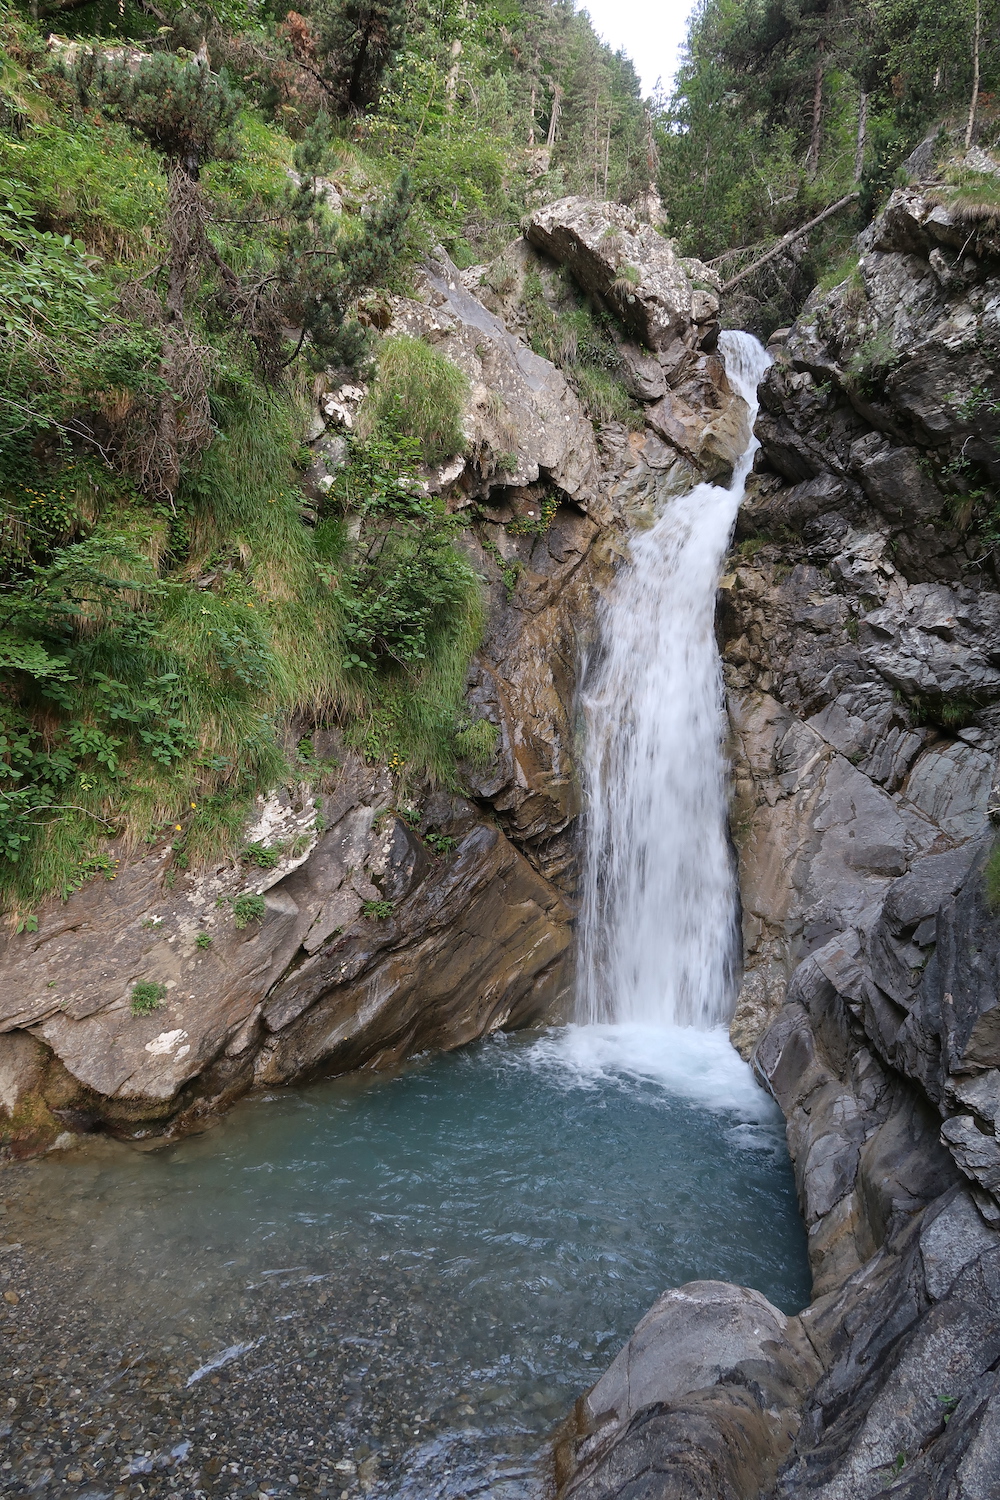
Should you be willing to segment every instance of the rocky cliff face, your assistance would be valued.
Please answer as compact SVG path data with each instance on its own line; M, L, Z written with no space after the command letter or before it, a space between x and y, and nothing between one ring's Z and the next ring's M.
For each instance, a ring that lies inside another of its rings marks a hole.
M484 266L462 276L443 254L430 259L409 298L395 298L385 319L392 331L424 337L469 377L468 453L426 475L427 486L470 517L465 543L488 592L488 625L467 682L470 714L493 723L497 747L488 764L462 767L463 795L426 785L407 786L386 766L365 764L333 731L314 732L315 776L264 798L242 842L251 855L190 872L176 867L167 841L141 857L122 849L114 873L42 908L37 930L0 936L0 1151L28 1154L97 1127L133 1135L178 1133L252 1088L362 1067L386 1068L427 1047L454 1047L497 1028L521 1026L566 1014L580 788L574 763L576 681L599 599L623 550L626 517L730 464L745 440L746 407L731 391L714 348L717 302L691 283L699 270L621 208L572 199L543 211L555 254L610 289L627 254L632 276L618 310L661 330L649 351L619 333L623 362L651 424L639 433L614 423L595 430L564 372L528 347L517 297L496 298ZM362 391L317 389L310 485L328 487ZM507 260L555 283L557 264L521 240ZM147 986L155 1009L134 1014L136 986Z
M662 1299L606 1376L580 1404L560 1447L564 1492L575 1497L820 1497L835 1500L881 1495L966 1500L1000 1493L1000 990L1000 921L992 902L990 814L1000 731L1000 593L980 515L994 500L1000 270L993 234L956 219L932 188L900 190L862 241L859 268L829 294L814 294L795 326L775 339L757 430L763 446L721 596L719 622L729 692L746 968L732 1036L784 1109L814 1271L814 1303L787 1322L741 1289L696 1283ZM693 1344L705 1357L689 1367L677 1355Z

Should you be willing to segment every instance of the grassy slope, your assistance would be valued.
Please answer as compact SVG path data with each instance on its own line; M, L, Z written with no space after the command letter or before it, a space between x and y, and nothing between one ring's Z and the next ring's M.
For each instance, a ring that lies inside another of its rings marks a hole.
M465 671L481 625L480 585L452 543L455 524L437 505L417 502L407 477L417 460L456 447L461 383L387 346L366 427L343 483L317 504L302 493L312 377L301 361L267 381L229 319L212 311L220 286L204 266L189 297L191 338L209 375L202 437L183 452L178 482L166 487L136 459L137 433L164 393L162 312L170 257L168 161L96 98L84 106L22 11L0 17L0 313L6 328L0 446L0 901L21 924L51 889L65 894L96 873L114 876L113 850L170 840L179 867L237 843L253 796L283 780L317 775L309 740L291 743L304 725L335 722L363 752L412 773L453 781L457 756L490 752L489 726L470 722L461 705ZM462 265L490 256L517 233L527 206L572 191L632 192L644 171L642 107L631 66L598 43L586 17L548 0L412 8L407 39L370 114L331 126L322 167L344 202L340 231L348 241L403 169L411 174L416 199L408 241L389 279L405 289L408 259L441 240ZM279 267L288 223L288 172L324 101L287 26L232 5L208 23L211 64L243 96L233 148L203 168L199 190L211 207L210 244L242 276ZM148 14L96 3L58 16L73 38L126 36L162 48ZM557 83L562 113L554 152L542 151ZM191 12L178 12L171 45L190 40ZM179 425L195 422L178 388Z

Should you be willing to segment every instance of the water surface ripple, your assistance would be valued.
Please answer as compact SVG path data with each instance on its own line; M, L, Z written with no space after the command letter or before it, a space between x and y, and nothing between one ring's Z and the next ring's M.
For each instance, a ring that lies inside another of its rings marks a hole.
M599 1026L492 1038L458 1053L419 1060L395 1077L355 1077L247 1100L207 1134L147 1155L107 1141L17 1169L4 1231L23 1245L6 1260L22 1301L9 1309L7 1359L16 1406L2 1486L26 1495L44 1475L47 1494L319 1494L538 1500L550 1434L663 1288L696 1278L723 1278L756 1287L788 1311L809 1295L804 1243L779 1114L719 1031Z

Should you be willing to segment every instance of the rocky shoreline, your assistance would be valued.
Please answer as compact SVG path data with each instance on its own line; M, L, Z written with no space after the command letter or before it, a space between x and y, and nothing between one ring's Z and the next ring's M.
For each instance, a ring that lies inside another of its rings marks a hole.
M859 267L775 341L757 429L763 447L721 596L719 620L730 706L746 971L732 1036L784 1109L809 1239L815 1301L788 1320L751 1291L697 1282L663 1296L561 1433L557 1466L562 1496L752 1500L759 1495L979 1500L1000 1485L1000 1001L1000 929L989 896L991 798L1000 727L1000 592L972 517L975 485L996 469L992 386L1000 360L1000 275L989 229L960 222L930 187L901 189L863 239ZM648 425L640 434L611 423L595 440L563 375L517 337L517 291L437 263L420 298L396 309L400 322L440 341L472 379L471 426L496 448L494 388L523 411L516 483L493 482L473 460L448 479L453 505L481 505L473 546L491 589L490 625L472 671L470 700L497 728L498 750L487 771L469 767L466 797L423 790L404 805L388 769L366 767L333 736L314 736L320 779L273 795L246 843L281 849L270 870L238 862L172 879L169 846L120 862L115 884L96 881L40 912L37 932L6 936L0 949L0 1092L7 1152L25 1155L97 1127L135 1136L180 1133L252 1087L360 1067L390 1067L411 1052L558 1015L568 985L577 791L573 762L575 667L630 519L701 474L719 475L738 442L739 411L715 354L717 299L657 236L605 206L573 201L541 212L510 264L556 253L594 290L610 295L617 255L640 267L624 321L650 348L622 342ZM134 1018L128 994L144 978L168 986L164 1010ZM553 525L541 533L510 524L535 514L543 481L559 494ZM262 914L238 928L231 915L239 895L261 897Z

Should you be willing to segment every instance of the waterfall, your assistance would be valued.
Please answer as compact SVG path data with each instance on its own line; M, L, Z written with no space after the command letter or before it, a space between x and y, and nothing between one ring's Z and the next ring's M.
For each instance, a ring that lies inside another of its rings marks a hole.
M723 686L714 628L717 581L757 444L752 437L728 489L705 482L670 502L654 526L631 536L631 565L621 572L602 614L599 651L584 681L583 702L587 734L584 768L588 805L581 934L581 976L577 1018L584 1023L624 1022L706 1028L727 1020L733 1006L737 959L737 911L734 868L728 839ZM761 345L748 334L730 332L719 338L728 378L756 416L758 383L770 361Z

